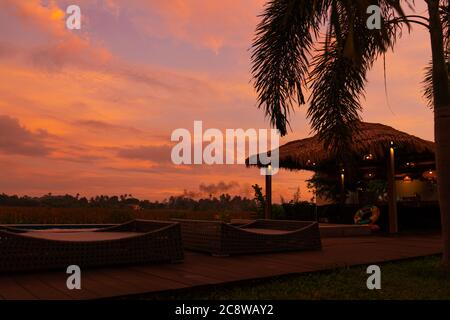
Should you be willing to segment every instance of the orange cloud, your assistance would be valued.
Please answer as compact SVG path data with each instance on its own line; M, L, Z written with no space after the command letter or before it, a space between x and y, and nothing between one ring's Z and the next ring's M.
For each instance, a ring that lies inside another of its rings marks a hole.
M65 14L63 10L56 5L55 1L51 1L48 6L43 6L40 0L17 1L15 0L3 0L0 4L0 6L3 10L11 12L34 27L41 29L57 37L63 36L66 34L65 25L63 19Z
M155 13L160 17L157 24L147 20L138 18L137 21L139 27L144 29L149 34L156 37L163 37L168 36L200 46L207 47L217 54L223 47L230 46L248 47L255 27L258 20L257 16L262 10L265 0L239 0L217 1L191 0L182 0L168 1L150 0L148 1L134 1L148 12Z
M64 21L65 13L60 7L58 7L55 1L51 1L48 6L44 6L39 0L20 1L6 0L0 3L0 8L11 13L21 20L22 24L31 28L36 32L49 36L49 41L42 45L37 47L28 48L32 59L34 63L50 69L59 68L66 64L75 63L97 65L102 65L112 60L112 54L106 49L98 45L93 45L87 36L80 33L78 34L67 29ZM26 51L27 48L20 48L21 52Z

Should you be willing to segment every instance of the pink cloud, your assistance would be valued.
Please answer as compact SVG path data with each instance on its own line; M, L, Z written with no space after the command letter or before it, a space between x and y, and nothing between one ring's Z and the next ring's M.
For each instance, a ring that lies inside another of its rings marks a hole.
M86 34L73 32L66 28L64 8L59 7L55 1L50 1L48 6L44 6L41 1L37 0L22 1L6 0L0 3L0 8L18 18L21 24L28 27L31 32L39 33L48 36L48 40L46 43L36 47L27 48L22 45L11 49L7 52L9 44L0 44L3 48L0 52L4 52L19 55L28 53L34 63L45 68L54 69L58 69L67 64L75 63L80 64L102 65L112 60L112 54L106 49L98 45L94 45Z
M51 1L48 6L43 6L40 0L17 1L15 0L3 0L0 4L0 8L17 16L23 21L25 21L33 27L38 28L56 37L63 37L67 35L63 18L64 18L65 12L56 5L55 1Z
M189 0L161 1L157 0L151 0L147 1L135 1L140 6L149 12L158 16L160 20L154 23L142 17L137 20L139 27L145 29L148 34L157 37L170 37L191 43L197 46L203 46L217 53L224 47L228 46L235 47L249 47L250 41L258 19L257 16L262 10L265 0L239 0L217 1Z

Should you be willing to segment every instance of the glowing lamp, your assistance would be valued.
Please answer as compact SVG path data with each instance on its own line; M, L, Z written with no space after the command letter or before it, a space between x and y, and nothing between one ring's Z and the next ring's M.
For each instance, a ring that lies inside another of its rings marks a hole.
M375 174L373 173L366 173L364 176L364 178L368 179L372 179L375 178Z
M403 179L404 182L411 182L412 180L412 178L410 176L406 175Z
M424 172L422 176L426 179L429 180L436 180L437 176L436 171L432 170L427 170L429 171Z

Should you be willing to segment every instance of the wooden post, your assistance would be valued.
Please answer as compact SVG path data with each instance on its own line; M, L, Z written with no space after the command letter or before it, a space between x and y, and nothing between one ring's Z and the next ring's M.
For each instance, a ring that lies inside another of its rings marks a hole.
M271 166L269 165L267 169L267 173L265 177L265 186L266 196L265 215L265 219L271 219L272 205L272 176L270 170L271 172Z
M393 146L391 146L390 149L388 161L388 168L387 172L388 172L387 176L388 180L388 198L389 220L389 231L392 235L398 232L397 204L397 196L395 180L395 152ZM393 143L390 144L393 145Z
M340 187L339 206L339 211L338 216L339 222L342 222L342 219L345 215L345 204L346 200L345 183L345 170L343 167L340 171L340 177L339 175L340 183Z

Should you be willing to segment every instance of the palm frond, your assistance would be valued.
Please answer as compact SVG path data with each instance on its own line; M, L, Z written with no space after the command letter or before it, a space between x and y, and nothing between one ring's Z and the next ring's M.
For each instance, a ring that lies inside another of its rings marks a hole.
M376 58L393 46L399 32L399 25L386 25L380 30L369 32L358 32L354 31L365 28L365 16L358 6L345 5L337 4L335 13L341 32L334 32L334 28L330 29L335 33L326 37L336 39L317 51L309 81L312 91L307 115L310 120L313 129L318 132L326 147L335 152L343 153L350 144L352 135L357 126L361 109L360 99L364 96L364 89L367 71L371 68ZM386 14L392 14L392 8L384 7Z
M312 91L307 115L310 120L313 129L317 132L327 148L335 149L335 151L344 149L346 144L351 140L352 126L359 118L359 112L361 108L359 99L362 94L365 82L366 69L360 63L358 68L351 60L344 56L342 48L336 40L328 45L328 51L322 50L313 62L315 66L311 74L311 87Z
M423 85L423 95L427 102L427 106L432 110L434 106L433 87L432 66L432 62L430 61L428 65L425 69L425 77L422 83Z
M303 90L308 72L310 53L316 36L319 30L321 19L331 0L316 0L312 1L292 0L273 0L268 3L262 16L262 20L257 27L256 34L252 47L252 73L255 80L254 85L258 95L258 107L264 109L272 125L279 129L282 135L286 135L289 122L288 117L294 103L305 104Z

